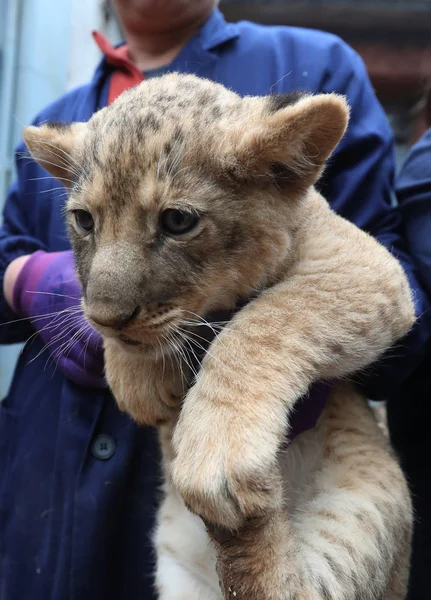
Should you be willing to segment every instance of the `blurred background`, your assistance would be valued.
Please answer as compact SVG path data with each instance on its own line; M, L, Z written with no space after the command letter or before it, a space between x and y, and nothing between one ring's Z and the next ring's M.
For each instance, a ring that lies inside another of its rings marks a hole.
M262 23L306 27L324 30L339 35L362 56L377 94L387 113L395 134L399 162L408 148L422 135L431 123L431 0L223 0L220 5L227 19L232 21L244 19Z
M376 92L387 113L395 135L398 163L400 164L407 150L431 125L431 0L220 0L220 8L228 20L235 21L244 19L267 24L286 25L317 28L337 34L357 50L364 60ZM121 31L107 0L0 0L0 209L6 196L7 189L13 177L13 152L24 125L31 121L40 109L70 89L89 80L101 55L90 34L93 29L101 30L113 44L121 40ZM19 348L0 347L0 398L5 395Z

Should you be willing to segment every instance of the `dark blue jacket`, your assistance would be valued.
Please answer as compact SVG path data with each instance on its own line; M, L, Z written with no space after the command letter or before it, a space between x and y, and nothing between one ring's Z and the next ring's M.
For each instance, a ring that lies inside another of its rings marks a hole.
M410 252L417 264L422 282L431 297L431 128L409 152L399 176L397 187L397 195L403 219L407 240L410 248Z
M74 385L47 364L47 351L41 354L42 344L37 338L26 345L0 414L0 600L134 600L152 597L152 560L150 536L153 525L159 475L159 455L153 430L138 428L118 410L109 393L94 393ZM394 160L391 132L382 109L377 102L360 58L339 39L326 33L283 27L266 28L249 23L227 24L216 10L196 37L192 39L171 65L171 70L194 73L220 82L242 94L259 95L296 90L345 93L352 108L351 124L345 138L327 170L320 186L335 210L373 234L401 260L416 291L417 313L424 314L426 302L399 234L400 216L391 206ZM3 226L0 231L0 290L5 268L15 257L41 249L56 251L69 248L61 211L65 199L60 191L41 193L59 186L34 163L26 159L17 161L18 177L6 201ZM102 60L91 83L73 91L43 111L35 121L85 121L105 103L112 67ZM374 369L367 383L370 396L387 395L409 372L421 356L423 341L429 334L429 324L424 319L393 357ZM3 325L15 317L0 299L0 343L24 342L33 331L25 322Z

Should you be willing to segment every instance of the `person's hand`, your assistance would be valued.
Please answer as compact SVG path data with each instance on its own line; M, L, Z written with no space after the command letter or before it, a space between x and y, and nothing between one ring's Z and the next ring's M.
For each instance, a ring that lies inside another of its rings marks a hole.
M13 309L13 290L17 279L20 272L24 265L30 257L30 255L25 255L15 259L10 263L6 269L4 278L3 283L3 294L5 299L9 306Z
M107 385L104 376L103 345L101 337L86 320L81 309L81 301L82 290L75 276L73 255L71 251L52 253L39 251L29 256L23 256L11 262L6 271L4 282L4 294L8 303L18 316L28 317L44 342L52 359L68 378L81 385L97 388L103 388Z

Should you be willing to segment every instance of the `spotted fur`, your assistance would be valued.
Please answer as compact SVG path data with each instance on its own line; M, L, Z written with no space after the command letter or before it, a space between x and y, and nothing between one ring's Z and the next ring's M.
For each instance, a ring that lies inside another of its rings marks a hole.
M313 186L347 127L348 111L345 101L336 95L254 98L241 98L221 85L191 76L173 74L144 82L92 117L87 125L27 127L24 138L35 159L69 187L67 216L87 318L104 335L107 378L118 402L138 423L160 425L166 481L155 537L158 560L156 577L159 596L164 600L219 600L223 597L252 600L400 600L406 595L411 521L410 501L404 478L364 399L350 386L337 384L316 429L300 435L284 453L281 448L295 403L316 379L344 379L373 362L411 327L415 315L408 283L399 263L375 240L335 214ZM209 347L201 332L202 319L214 311L231 311L241 300L249 300L212 341L195 378L192 350ZM165 229L166 210L194 224L179 236ZM90 232L82 228L81 214L92 224Z

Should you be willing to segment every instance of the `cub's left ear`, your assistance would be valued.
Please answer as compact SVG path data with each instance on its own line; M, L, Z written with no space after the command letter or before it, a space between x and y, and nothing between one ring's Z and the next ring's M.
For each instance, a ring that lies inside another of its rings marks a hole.
M273 174L288 185L292 183L304 187L314 184L323 171L325 162L335 149L345 132L349 118L349 109L345 98L335 94L315 95L317 96L291 95L271 96L261 99L254 98L249 100L261 103L260 110L252 120L242 125L242 130L234 131L234 162L241 176L246 178L266 174Z
M60 181L68 188L75 179L79 173L79 164L74 155L85 134L87 127L87 123L47 123L37 127L33 126L29 126L24 129L23 136L25 142L33 158L42 167Z

